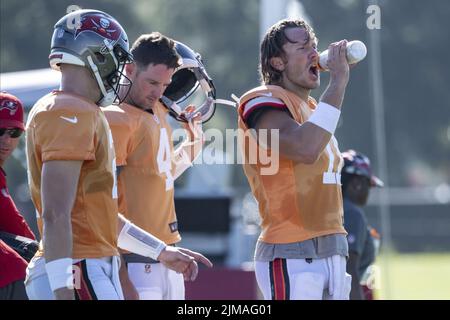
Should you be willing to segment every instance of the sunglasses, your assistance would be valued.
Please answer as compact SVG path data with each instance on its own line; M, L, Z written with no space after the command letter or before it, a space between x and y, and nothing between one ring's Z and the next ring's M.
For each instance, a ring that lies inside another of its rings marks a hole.
M6 132L12 138L16 138L20 137L23 132L24 131L19 128L11 128L13 129L0 128L0 137L4 135Z

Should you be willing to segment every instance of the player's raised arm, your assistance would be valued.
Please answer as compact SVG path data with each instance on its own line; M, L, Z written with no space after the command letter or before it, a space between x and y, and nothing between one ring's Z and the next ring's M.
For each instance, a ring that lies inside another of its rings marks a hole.
M321 99L315 111L308 120L301 124L293 119L286 106L274 108L270 108L274 101L279 99L270 98L265 102L261 100L255 107L258 109L264 109L256 118L250 114L248 115L251 120L250 124L258 133L260 129L272 130L279 129L279 147L280 155L295 161L307 164L311 164L315 162L328 144L336 128L340 115L340 111L349 77L349 67L345 57L346 40L331 44L329 50L330 82ZM305 45L303 50L310 50L308 57L310 62L311 68L316 72L319 56L314 44L311 39L310 42ZM283 61L274 59L274 66L281 69L285 68ZM298 44L286 44L286 50L294 50ZM301 37L301 35L292 34L292 38ZM283 102L279 101L280 106L283 106ZM252 110L248 106L246 110ZM272 141L268 141L270 147ZM305 101L308 100L306 95ZM299 95L303 95L300 91Z
M184 115L189 121L183 125L188 134L186 140L181 143L174 152L173 158L174 166L173 171L173 175L174 179L176 179L191 166L195 160L200 154L204 142L203 138L203 134L201 118L201 113L194 113L195 108L192 105L185 110Z

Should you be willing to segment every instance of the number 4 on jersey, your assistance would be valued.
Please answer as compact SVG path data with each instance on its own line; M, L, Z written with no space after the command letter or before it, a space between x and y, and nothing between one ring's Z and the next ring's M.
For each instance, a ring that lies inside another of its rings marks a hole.
M161 128L160 133L160 139L158 152L157 157L157 162L160 175L161 174L165 173L166 177L166 191L167 191L173 188L173 184L174 180L172 173L171 149L170 146L167 132L166 128Z

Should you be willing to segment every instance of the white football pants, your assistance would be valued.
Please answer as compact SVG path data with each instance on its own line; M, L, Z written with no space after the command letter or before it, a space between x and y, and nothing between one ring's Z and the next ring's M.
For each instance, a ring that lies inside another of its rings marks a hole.
M128 270L128 274L131 281L139 294L139 300L185 300L185 288L183 275L167 268L161 263L127 263Z
M75 298L78 300L124 300L118 272L119 268L119 261L118 257L104 257L106 258L76 260L73 265L74 273L74 284ZM53 300L54 296L50 286L45 267L45 259L42 257L35 257L30 262L27 269L27 276L25 281L26 291L30 300Z
M351 288L351 276L346 273L346 260L345 256L335 255L329 258L308 260L302 259L276 259L270 262L255 261L255 272L258 285L263 295L265 300L348 300Z

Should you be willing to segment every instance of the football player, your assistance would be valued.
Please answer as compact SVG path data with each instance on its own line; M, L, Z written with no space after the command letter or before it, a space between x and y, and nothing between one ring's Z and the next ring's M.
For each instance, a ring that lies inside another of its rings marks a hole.
M238 126L245 134L256 129L256 135L250 135L250 140L240 139L245 158L244 169L254 195L259 204L262 231L257 243L255 255L255 270L257 281L265 299L349 299L350 277L346 272L346 260L348 249L343 222L342 197L340 183L340 172L343 162L334 133L339 118L346 87L349 80L349 66L346 60L346 40L329 45L330 81L318 104L310 95L311 90L318 88L320 83L318 60L317 39L311 27L303 20L281 20L268 30L261 44L260 69L263 85L247 92L240 98ZM272 174L263 172L264 166L260 158L253 164L250 160L253 150L264 149L279 150L279 170ZM279 132L279 140L270 141L266 144L258 143L263 130ZM250 141L247 146L243 141Z
M364 211L361 209L366 205L371 187L383 187L384 183L377 177L373 175L369 158L363 154L354 150L348 150L342 153L344 160L344 166L342 170L342 190L344 202L344 225L348 235L347 239L349 244L349 258L347 262L347 271L352 277L352 288L350 296L350 300L363 300L367 298L373 299L371 288L360 285L361 281L369 266L373 264L378 250L379 236L375 229L369 226Z
M193 105L183 112L176 109L176 102L191 91L197 81L194 75L193 68L197 74L205 74L200 60L190 48L157 32L142 35L135 41L131 49L135 62L125 67L127 77L131 79L133 85L123 103L103 108L112 131L117 156L118 174L119 208L126 218L172 247L181 240L178 228L174 202L174 182L192 163L201 150L203 141L201 123L210 114L208 104L195 113ZM127 264L129 277L136 288L141 300L185 299L184 278L157 261L141 254L125 252L123 256ZM187 133L187 138L175 151L172 141L172 130L167 118L168 114L183 122ZM164 93L168 94L164 97L165 105L160 101ZM211 266L210 261L205 261L206 265ZM173 77L176 71L178 76Z
M62 72L60 89L52 92L39 100L30 111L27 123L27 158L31 196L37 210L39 230L42 236L42 247L28 266L26 284L27 295L32 299L123 299L119 277L119 256L118 247L158 260L190 279L195 278L198 270L195 260L208 261L202 255L179 248L168 247L160 240L137 227L122 216L118 215L115 158L112 136L107 121L99 106L109 106L116 98L121 88L129 87L130 83L123 79L123 67L132 61L127 35L119 23L112 17L104 12L93 10L78 10L66 15L57 22L54 28L49 59L52 68Z

